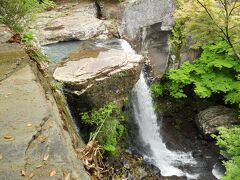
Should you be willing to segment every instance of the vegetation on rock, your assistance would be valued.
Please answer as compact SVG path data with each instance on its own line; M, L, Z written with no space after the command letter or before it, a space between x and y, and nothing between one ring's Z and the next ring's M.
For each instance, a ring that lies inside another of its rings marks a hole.
M123 136L125 129L122 123L124 121L124 117L122 111L117 107L116 103L112 102L97 110L92 110L94 111L82 113L82 121L86 124L92 125L95 127L95 131L90 133L90 141L97 139L103 147L104 150L113 154L117 152L118 148L118 143L122 136Z
M25 30L28 26L29 24L34 18L37 13L43 11L43 10L54 6L53 2L49 0L43 0L41 4L38 0L1 0L0 3L0 22L1 22L7 25L15 31L17 32L21 32Z

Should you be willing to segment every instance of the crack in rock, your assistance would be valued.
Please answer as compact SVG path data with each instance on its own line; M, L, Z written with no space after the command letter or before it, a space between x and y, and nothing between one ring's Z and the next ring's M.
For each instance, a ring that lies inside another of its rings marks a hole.
M51 115L49 115L43 118L41 123L38 125L40 126L37 130L37 132L33 135L31 139L28 143L27 147L25 151L25 159L24 170L26 171L28 163L27 151L28 151L31 145L34 141L35 140L42 134L43 127L50 118Z

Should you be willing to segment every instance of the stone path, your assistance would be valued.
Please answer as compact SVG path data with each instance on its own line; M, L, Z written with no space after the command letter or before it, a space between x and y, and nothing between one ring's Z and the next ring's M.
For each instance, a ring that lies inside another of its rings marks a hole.
M70 177L77 179L89 179L80 160L78 160L70 137L67 131L63 130L63 122L55 101L51 94L45 91L31 67L29 62L29 58L19 46L14 44L9 45L2 40L0 55L0 115L0 180L14 180L27 178L48 180L52 175L51 179L70 179Z

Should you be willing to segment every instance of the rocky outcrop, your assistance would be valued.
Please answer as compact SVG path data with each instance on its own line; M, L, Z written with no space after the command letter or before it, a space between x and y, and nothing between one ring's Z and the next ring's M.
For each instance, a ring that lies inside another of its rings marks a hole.
M54 43L62 41L77 40L85 40L97 37L98 36L102 38L106 38L110 34L111 34L108 30L111 25L111 21L104 21L97 18L98 13L94 2L80 2L78 3L68 3L58 6L56 9L39 14L37 20L33 25L32 30L36 36L40 44L43 45Z
M161 23L161 27L160 27L162 31L167 31L171 30L171 29L174 24L173 13L175 9L175 6L174 1L170 0L147 0L149 1L143 0L128 0L124 3L122 19L121 25L119 30L122 37L125 37L130 40L133 40L137 38L141 32L141 28L150 26L157 23Z
M5 43L0 45L0 125L1 129L0 134L0 179L29 179L33 178L38 179L49 179L51 174L53 179L90 179L84 169L82 163L77 157L74 147L73 140L68 131L66 124L71 122L65 122L63 117L66 112L59 109L50 89L44 88L37 75L37 71L32 65L28 56L20 46L16 44L9 44Z
M12 33L10 29L6 26L2 24L0 24L0 43L2 43L6 42L12 37Z
M90 104L94 106L99 106L103 105L108 102L123 98L129 95L130 92L138 78L141 70L141 64L143 59L144 58L140 55L135 54L133 50L121 48L122 49L106 48L106 46L93 49L82 50L71 54L65 63L58 67L56 69L53 75L55 79L64 83L67 91L78 96L82 97L86 103L85 105ZM126 41L120 40L121 44L126 44Z
M168 43L169 35L171 34L171 30L174 23L173 14L175 10L175 2L171 0L126 0L124 3L115 5L114 6L109 3L102 3L101 6L102 11L102 15L107 18L115 18L119 25L118 29L121 38L127 39L131 43L135 50L142 53L147 56L153 68L153 76L160 78L164 74L168 64L169 54L170 49Z
M212 106L205 110L200 112L195 120L196 123L199 129L203 135L209 135L217 132L217 129L220 127L230 127L233 125L240 124L240 120L238 120L236 113L235 111L231 109L224 106Z

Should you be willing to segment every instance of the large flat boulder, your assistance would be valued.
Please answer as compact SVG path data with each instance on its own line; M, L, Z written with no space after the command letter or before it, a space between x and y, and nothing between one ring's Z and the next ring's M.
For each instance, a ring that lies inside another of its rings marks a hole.
M237 117L237 115L235 111L231 109L224 106L213 106L200 112L195 120L196 123L199 129L203 135L209 135L215 133L217 133L217 129L220 127L225 127L227 128L237 124L240 124L240 120Z
M81 2L77 3L66 3L58 6L53 10L44 12L38 15L38 17L32 28L33 33L35 34L40 44L43 45L50 44L62 41L77 40L84 40L94 38L103 34L108 34L107 26L111 26L109 22L101 20L97 18L97 10L94 2Z
M116 100L127 96L130 94L131 90L138 79L142 67L143 57L140 55L135 54L133 50L127 50L123 48L116 49L112 48L100 47L98 48L81 50L71 54L66 62L62 63L59 67L57 67L53 75L55 79L64 83L66 88L72 93L76 95L85 97L85 100L97 106L105 104L106 102ZM121 42L124 44L127 42L122 40Z

